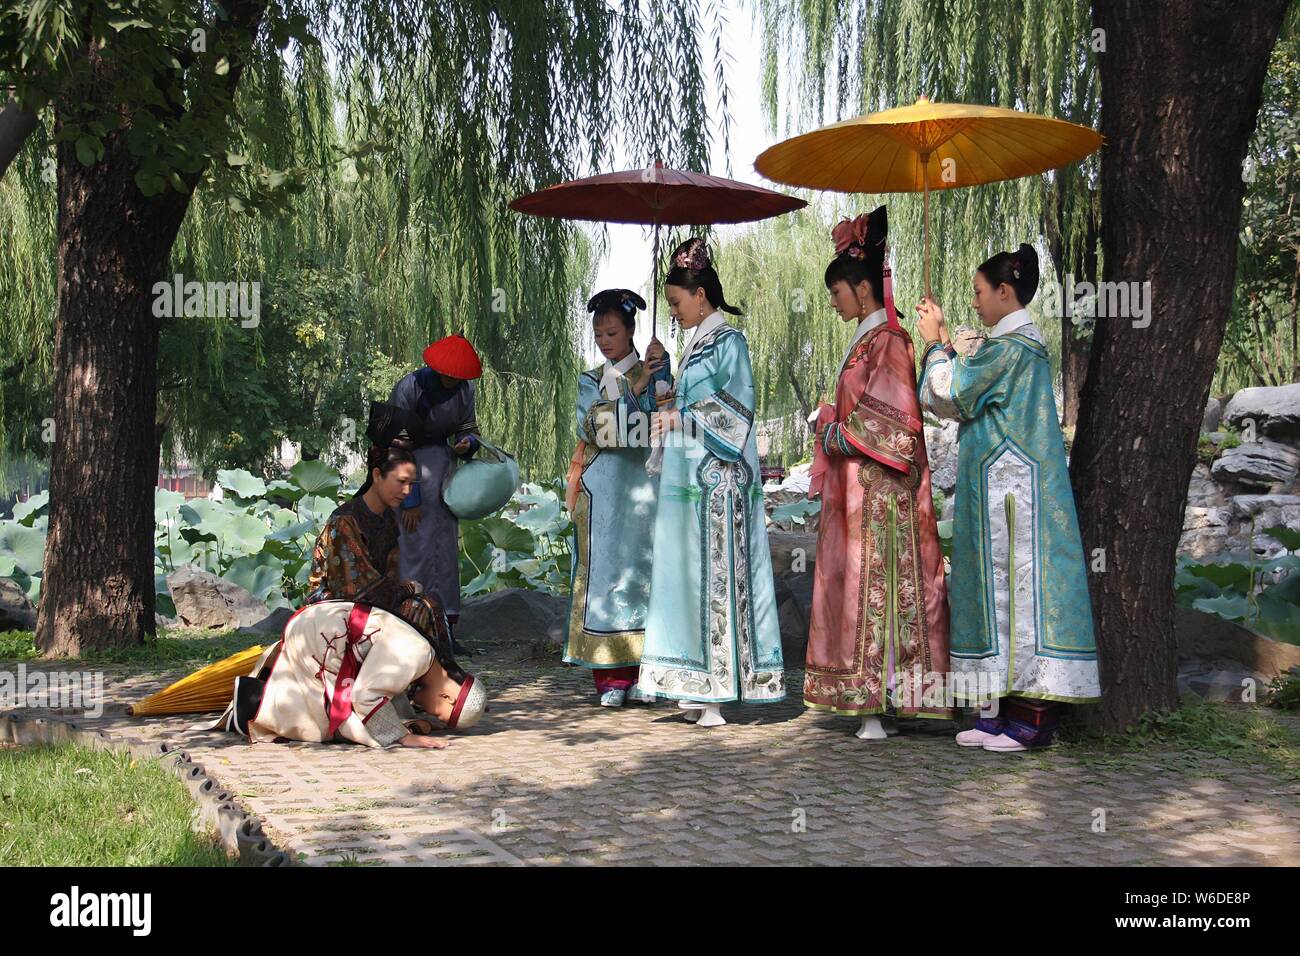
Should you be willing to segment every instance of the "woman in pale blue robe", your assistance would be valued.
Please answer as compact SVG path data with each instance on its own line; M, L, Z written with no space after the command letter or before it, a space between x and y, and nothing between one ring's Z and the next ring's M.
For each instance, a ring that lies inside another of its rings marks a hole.
M574 521L575 545L564 662L591 668L602 706L617 707L628 701L653 704L654 698L636 690L649 596L657 482L647 471L649 414L654 408L652 379L664 365L662 344L651 342L652 358L643 363L632 346L636 310L646 305L642 297L621 288L596 294L589 303L597 344L607 360L580 375L576 410L579 445L573 459L566 499Z
M1063 440L1053 395L1051 367L1043 336L1024 307L1032 298L1038 283L1037 255L1024 244L1016 253L1000 253L981 265L974 278L975 308L990 336L972 355L959 356L951 349L941 308L928 298L918 306L920 330L926 341L919 391L922 406L936 415L960 421L958 471L948 592L951 611L950 653L957 698L972 702L1011 698L999 709L986 706L975 729L958 734L958 744L998 751L1016 751L1049 744L1059 716L1053 702L1086 703L1100 699L1097 655L1085 564Z
M666 295L674 316L693 336L679 364L673 409L656 415L652 435L663 443L650 604L639 684L645 692L676 700L701 727L724 723L717 706L724 702L766 703L785 697L783 661L754 430L755 388L745 335L727 323L719 310L739 314L726 301L702 241L695 237L677 248L666 281Z

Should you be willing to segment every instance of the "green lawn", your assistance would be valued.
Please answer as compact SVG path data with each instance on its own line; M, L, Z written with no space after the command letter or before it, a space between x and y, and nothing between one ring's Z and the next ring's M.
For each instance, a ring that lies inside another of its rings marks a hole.
M196 807L182 783L152 763L121 754L67 744L52 746L0 747L0 861L9 866L235 866L212 837L192 831Z
M199 666L217 661L256 644L268 644L278 639L278 635L249 636L233 631L176 630L160 634L139 645L86 652L78 660L89 663L133 665L171 665L191 664ZM33 661L39 658L34 632L11 631L0 633L0 661ZM61 664L73 659L60 659Z

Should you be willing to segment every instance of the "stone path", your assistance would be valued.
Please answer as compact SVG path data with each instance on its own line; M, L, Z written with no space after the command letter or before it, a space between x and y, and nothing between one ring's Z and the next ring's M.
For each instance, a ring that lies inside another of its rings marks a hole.
M1300 865L1300 786L1270 767L1246 767L1225 759L1177 753L1102 759L1057 751L1023 755L998 755L958 748L932 725L878 744L854 739L852 721L807 713L797 698L775 705L723 709L729 725L705 730L686 724L675 707L603 709L596 705L587 672L558 666L476 667L492 692L491 714L443 751L374 751L350 745L245 744L232 735L186 731L197 717L130 719L123 707L175 678L104 672L108 705L99 719L26 710L126 737L181 746L256 816L275 843L310 864L831 864ZM790 686L801 687L800 674L791 671Z

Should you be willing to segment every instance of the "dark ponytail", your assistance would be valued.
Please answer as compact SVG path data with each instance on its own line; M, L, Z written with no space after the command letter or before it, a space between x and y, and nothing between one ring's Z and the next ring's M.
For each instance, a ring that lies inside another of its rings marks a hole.
M1005 283L1011 287L1020 305L1025 306L1033 299L1039 284L1039 269L1038 256L1032 246L1022 243L1016 252L1000 252L991 257L978 267L977 271L983 274L988 282L994 289Z
M678 246L670 259L671 265L665 279L665 284L682 288L691 294L703 287L707 301L716 309L734 315L742 315L742 310L726 302L719 276L713 267L707 246L700 237L692 237Z

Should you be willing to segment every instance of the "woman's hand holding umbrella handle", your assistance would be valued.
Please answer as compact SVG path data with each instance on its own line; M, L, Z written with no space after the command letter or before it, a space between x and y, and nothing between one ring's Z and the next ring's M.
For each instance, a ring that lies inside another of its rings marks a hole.
M915 306L918 317L918 328L927 346L937 342L942 343L947 340L947 333L943 311L940 305L931 297L927 295Z

